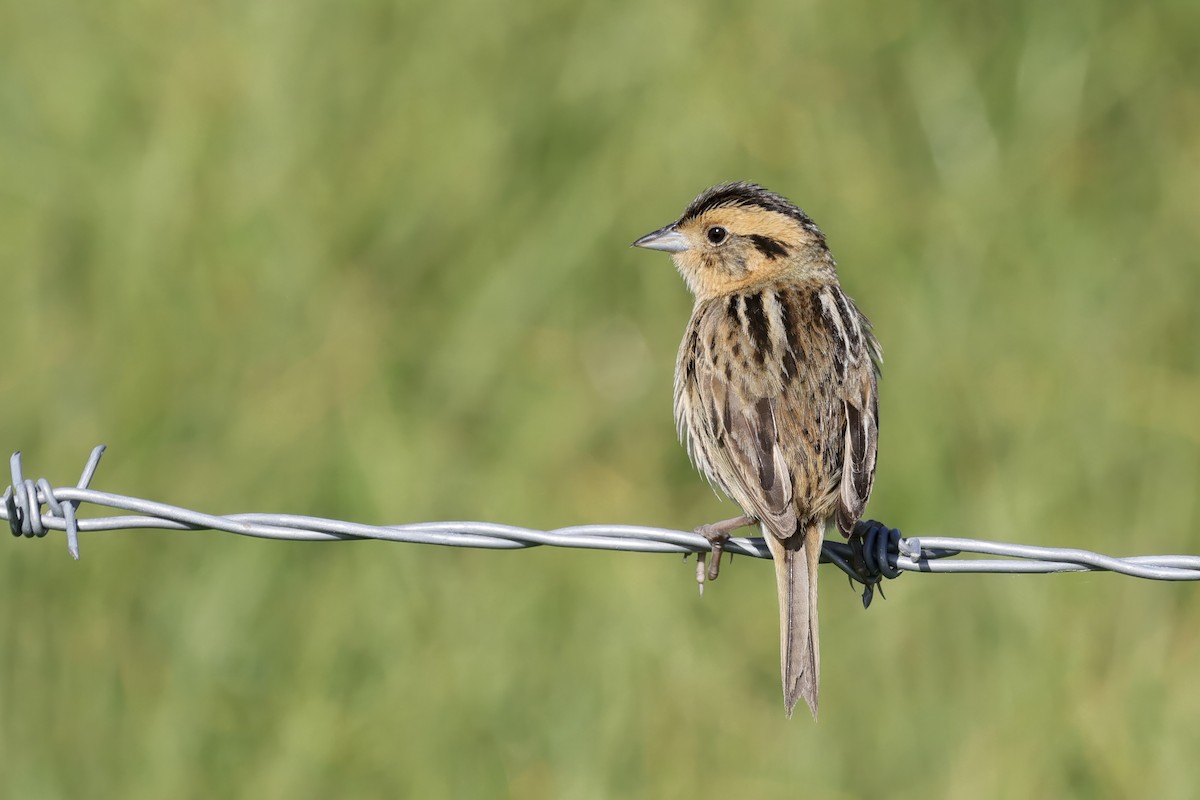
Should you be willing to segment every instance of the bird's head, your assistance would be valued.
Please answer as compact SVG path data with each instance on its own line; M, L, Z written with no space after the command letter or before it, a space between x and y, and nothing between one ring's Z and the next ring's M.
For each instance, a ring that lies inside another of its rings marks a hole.
M670 252L676 266L697 299L706 299L782 278L798 279L834 275L834 262L828 251L823 233L805 213L785 198L753 183L738 182L718 185L705 191L692 202L678 220L633 242L633 246Z

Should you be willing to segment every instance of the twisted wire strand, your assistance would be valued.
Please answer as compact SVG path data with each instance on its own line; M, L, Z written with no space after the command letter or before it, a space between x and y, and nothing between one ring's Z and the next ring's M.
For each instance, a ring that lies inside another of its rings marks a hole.
M94 447L76 487L53 487L44 477L35 481L24 477L19 450L10 459L12 482L2 497L0 516L8 521L14 536L43 537L50 530L65 530L70 554L79 559L79 533L136 529L213 530L260 538L300 541L337 541L366 539L488 549L520 549L541 546L656 553L697 554L710 552L710 543L699 533L652 527L610 524L593 524L541 530L489 522L466 521L430 522L381 526L300 515L261 513L213 515L157 502L88 489L105 448ZM1146 579L1174 581L1200 580L1200 556L1184 555L1112 557L1081 549L1033 546L955 537L903 537L899 531L874 521L859 522L850 543L825 542L821 561L834 564L854 580L864 584L864 604L870 604L873 589L885 578L894 578L905 572L948 573L1048 573L1090 571L1109 571ZM732 537L725 546L726 552L767 559L771 557L762 538ZM130 514L78 520L75 511L83 502ZM990 559L953 559L964 553L998 556Z

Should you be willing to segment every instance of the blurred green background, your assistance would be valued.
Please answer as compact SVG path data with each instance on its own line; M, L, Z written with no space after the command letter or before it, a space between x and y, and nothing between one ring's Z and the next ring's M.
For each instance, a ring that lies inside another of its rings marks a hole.
M92 444L110 445L94 487L220 513L279 510L380 523L473 518L541 527L608 521L685 528L733 514L689 467L670 420L671 367L691 301L666 256L628 249L631 239L671 220L698 191L722 179L751 178L792 197L826 229L846 287L874 322L885 350L879 475L868 513L912 534L969 535L1131 553L1200 553L1200 355L1195 308L1200 297L1200 4L773 1L736 9L721 3L480 2L0 3L0 228L5 366L0 376L0 449L25 451L27 474L73 483ZM17 798L360 797L1194 797L1200 738L1200 588L1109 576L904 576L868 611L831 568L822 588L822 719L783 718L771 568L737 559L701 601L678 557L545 550L503 553L399 545L271 543L219 534L131 532L84 536L82 562L70 561L61 535L0 546L0 796Z

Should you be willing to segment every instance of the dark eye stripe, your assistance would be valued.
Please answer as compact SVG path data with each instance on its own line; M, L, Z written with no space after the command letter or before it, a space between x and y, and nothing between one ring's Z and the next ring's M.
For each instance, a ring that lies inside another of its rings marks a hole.
M748 237L759 252L765 257L771 260L788 256L788 249L783 243L778 240L768 236L757 234L752 234Z

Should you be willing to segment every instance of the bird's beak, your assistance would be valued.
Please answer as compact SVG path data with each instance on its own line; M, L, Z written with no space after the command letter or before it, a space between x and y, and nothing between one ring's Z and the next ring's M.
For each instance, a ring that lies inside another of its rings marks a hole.
M689 250L689 245L685 237L671 224L644 236L633 242L631 246L674 253L679 253Z

